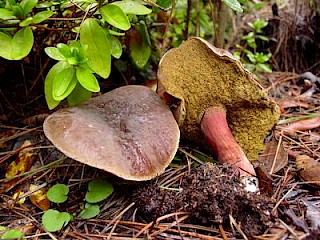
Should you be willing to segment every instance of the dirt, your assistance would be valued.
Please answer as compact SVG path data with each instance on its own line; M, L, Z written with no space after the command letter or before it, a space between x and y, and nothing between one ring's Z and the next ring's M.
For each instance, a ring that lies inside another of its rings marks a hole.
M265 196L245 191L239 179L231 168L224 165L216 165L209 163L200 166L183 175L180 185L174 186L170 186L170 189L160 186L156 181L137 189L133 196L133 201L135 201L139 210L146 216L150 217L150 221L156 217L178 211L186 211L190 213L189 222L209 226L222 224L226 229L230 229L230 217L234 218L246 236L253 236L262 234L271 223L271 211L273 204L272 200Z

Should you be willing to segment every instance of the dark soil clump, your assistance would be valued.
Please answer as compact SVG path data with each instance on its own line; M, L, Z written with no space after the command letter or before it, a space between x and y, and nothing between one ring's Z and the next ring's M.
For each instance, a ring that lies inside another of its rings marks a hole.
M210 226L220 224L229 229L230 224L230 216L232 216L245 234L251 236L262 234L271 222L271 215L272 201L267 197L260 195L249 193L245 190L232 168L222 165L204 164L190 171L190 173L186 172L182 177L180 183L167 189L166 186L160 186L160 181L151 183L137 189L134 194L134 200L139 210L143 212L145 216L150 216L150 220L162 215L177 211L186 211L190 213L189 222Z

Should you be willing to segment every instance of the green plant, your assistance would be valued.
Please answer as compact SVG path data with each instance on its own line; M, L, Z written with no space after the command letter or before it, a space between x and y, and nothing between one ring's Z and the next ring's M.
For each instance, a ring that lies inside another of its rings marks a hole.
M20 240L25 239L24 235L20 230L14 229L9 229L9 230L6 228L2 226L0 226L0 235L1 233L0 239L16 239Z
M113 186L109 182L105 180L91 180L88 186L88 190L86 194L86 201L84 208L79 214L80 218L85 219L89 219L97 216L100 212L100 208L97 203L108 198L112 194L113 190ZM67 212L62 212L52 209L48 209L50 210L45 211L42 217L42 224L47 231L52 232L58 231L65 227L69 222L73 220L73 216L77 213L71 214ZM48 199L52 202L57 203L62 203L67 201L68 197L69 189L67 185L63 184L55 184L48 190L47 195Z
M263 31L261 30L268 25L268 22L262 19L257 19L252 23L248 23L251 30L246 36L242 36L242 40L245 40L245 46L237 45L238 50L233 55L240 60L246 67L250 71L254 73L259 77L261 73L265 72L269 73L273 71L269 63L271 57L272 57L271 53L257 52L257 40L266 41L270 40L266 36L262 35Z

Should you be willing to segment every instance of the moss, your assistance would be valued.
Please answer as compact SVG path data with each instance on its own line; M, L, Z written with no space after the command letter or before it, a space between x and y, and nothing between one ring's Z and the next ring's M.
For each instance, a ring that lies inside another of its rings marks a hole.
M202 146L205 141L200 129L200 122L205 109L211 106L218 106L225 107L227 111L228 121L230 127L236 139L250 160L256 160L258 155L264 148L264 140L269 131L279 119L279 112L278 108L274 102L269 100L266 94L257 83L251 73L244 69L238 61L228 56L220 56L216 49L212 50L207 44L196 38L192 38L187 41L177 48L169 50L161 61L158 73L158 78L167 93L181 100L185 114L180 116L179 123L182 134L182 136Z

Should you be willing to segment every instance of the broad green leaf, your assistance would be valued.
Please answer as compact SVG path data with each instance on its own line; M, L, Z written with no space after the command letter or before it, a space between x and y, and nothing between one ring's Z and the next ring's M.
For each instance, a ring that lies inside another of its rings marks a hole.
M4 33L0 32L0 56L6 59L11 60L19 60L28 55L31 50L33 43L33 34L30 27L25 27L21 29L12 37Z
M47 231L52 232L58 231L60 230L69 223L71 219L72 219L70 214L66 212L60 212L56 210L50 209L44 213L42 217L42 224Z
M21 6L16 4L16 5L11 6L11 9L15 16L20 19L25 18L24 12L22 7Z
M69 96L68 95L67 99L69 106L73 106L77 105L86 100L92 97L92 92L87 90L84 88L83 88L81 84L77 82L76 86Z
M68 96L71 91L67 91L71 83L75 81L75 67L72 66L64 69L58 73L55 77L53 81L53 88L52 95L54 99L58 101L61 100L62 100ZM74 82L72 88L74 88L75 87Z
M33 19L32 17L29 17L25 19L19 23L20 28L21 27L24 27L28 26L32 23Z
M165 10L170 8L172 5L172 0L158 0L156 3L165 9Z
M100 91L100 87L98 82L95 76L94 76L89 68L84 66L77 66L76 69L76 76L80 84L86 89L92 92L98 92Z
M124 0L122 1L116 1L111 3L112 5L116 5L121 8L124 13L126 14L143 15L149 14L153 11L139 2L131 0Z
M25 16L32 11L32 10L36 5L38 1L39 0L22 0L20 3L21 8L22 6L24 16Z
M131 37L129 42L130 50L130 55L134 64L139 68L143 68L147 63L151 55L151 48L149 42L149 36L147 35L146 26L143 24L138 24L134 27L138 30L134 33L139 35L136 37Z
M43 12L36 13L33 17L32 23L33 22L35 24L41 23L42 22L46 20L51 17L54 13L51 11L41 11Z
M47 47L44 49L46 54L51 58L58 61L66 60L66 57L63 55L61 53L58 49L59 48L53 47Z
M242 13L243 11L243 10L240 3L239 4L238 0L222 0L223 4L224 3L233 10L237 12Z
M100 208L98 204L96 204L86 203L85 205L85 209L83 209L80 213L80 217L83 219L90 219L96 217L100 212Z
M61 102L54 99L52 94L53 86L53 81L56 75L61 71L69 66L69 64L63 61L56 63L49 71L45 79L44 88L45 93L45 97L48 107L50 110L55 108Z
M103 6L100 8L100 13L103 19L111 25L122 30L128 30L131 26L131 25L127 16L119 6L112 4L108 4Z
M105 180L94 180L90 182L88 186L88 191L86 194L85 198L87 202L92 203L96 203L101 201L104 200L111 195L114 189L113 188L112 184Z
M62 203L66 201L68 197L69 189L67 185L63 184L54 184L47 192L47 196L50 201L56 203Z
M114 58L119 59L121 57L122 53L122 45L120 41L115 36L108 34L107 36L110 44L110 48L111 54Z
M111 59L110 46L105 30L99 25L95 19L89 18L84 21L81 26L80 33L80 42L82 46L87 48L87 52L88 64L91 69L96 73L105 79L109 76L111 68Z
M16 16L13 14L14 13L4 8L0 8L0 19L5 20L16 19Z
M23 235L24 234L20 231L15 229L10 229L12 230L9 230L4 233L3 234L0 238L1 239L22 239Z

